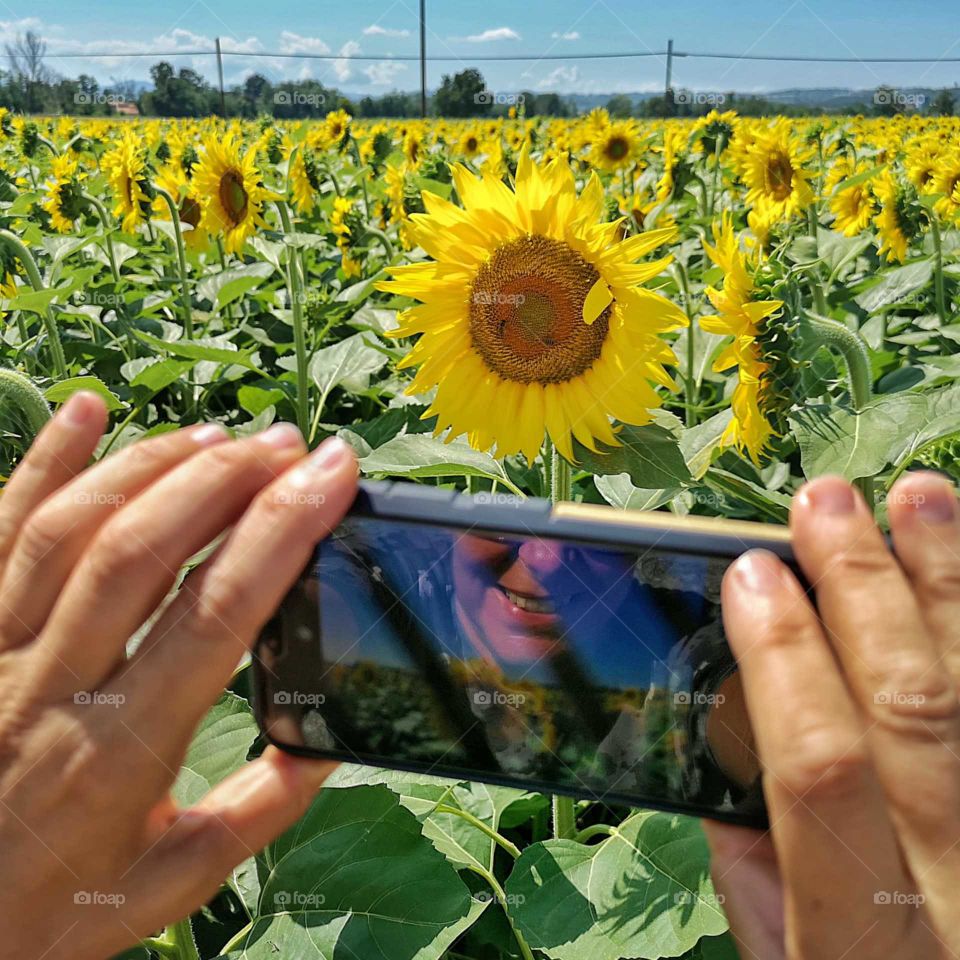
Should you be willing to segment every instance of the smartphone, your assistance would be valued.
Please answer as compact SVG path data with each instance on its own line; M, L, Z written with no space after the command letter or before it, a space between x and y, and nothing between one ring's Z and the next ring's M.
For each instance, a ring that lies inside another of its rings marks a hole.
M411 483L363 482L350 514L317 550L256 645L253 672L256 715L267 741L294 753L708 817L756 827L767 826L758 759L736 664L724 636L720 607L720 583L730 562L747 550L760 545L793 564L787 528L754 523L529 499L498 493L465 494Z

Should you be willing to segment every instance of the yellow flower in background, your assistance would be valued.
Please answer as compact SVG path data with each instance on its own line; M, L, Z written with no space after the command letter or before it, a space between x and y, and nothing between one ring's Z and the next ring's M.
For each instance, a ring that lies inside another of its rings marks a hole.
M814 194L809 182L813 175L804 166L811 154L810 148L802 146L792 131L790 122L783 118L764 131L756 132L753 142L747 147L742 176L747 187L746 203L750 205L765 203L771 213L781 220L789 219L810 206L814 199Z
M683 161L683 150L687 142L686 134L680 129L676 128L665 128L663 142L663 172L657 184L657 202L664 203L671 199L678 188L682 187L682 178L678 176L679 170Z
M83 214L87 202L83 198L83 181L86 175L79 169L79 162L75 156L70 154L64 154L53 158L51 165L51 177L46 184L48 196L42 205L50 216L53 228L61 233L70 233L75 229L75 221Z
M204 142L204 151L193 177L196 193L202 203L202 227L214 235L223 234L226 252L239 253L245 242L256 230L258 226L265 226L262 216L263 204L270 196L262 186L255 161L256 145L251 146L243 154L241 146L233 136L228 134L222 140L210 135Z
M614 121L596 130L595 137L590 154L590 161L595 168L609 172L615 172L630 166L634 163L640 151L643 142L638 124L633 120Z
M907 258L910 241L916 238L921 232L921 210L912 191L898 181L889 169L882 171L876 182L876 194L881 206L879 212L873 220L880 239L879 254L885 257L888 262L904 262Z
M172 160L158 170L156 178L157 186L169 193L177 205L183 240L187 248L193 250L204 250L209 245L209 232L201 225L202 213L202 206L193 183L187 177L179 160ZM163 198L158 196L154 202L154 216L160 219L169 220L171 216L169 208Z
M873 177L850 186L837 190L843 182L870 171L872 167L871 163L861 162L855 166L844 158L834 164L824 183L824 192L831 195L828 205L835 218L834 227L848 237L853 237L868 228L876 211L876 200L873 190Z
M394 279L378 284L378 288L422 301L402 314L395 336L420 336L400 366L419 368L407 392L414 395L437 391L424 418L437 416L436 434L449 430L448 440L465 433L476 450L495 448L499 457L521 452L533 462L547 433L563 456L573 460L573 437L592 450L596 439L613 446L618 442L609 417L631 424L647 423L662 400L653 385L676 388L664 366L676 361L662 334L686 325L685 315L675 305L640 285L663 271L670 258L637 264L636 260L668 241L674 230L657 230L617 242L619 224L599 222L604 210L603 188L594 174L578 197L570 165L558 160L539 166L524 148L519 157L514 190L490 175L476 177L460 164L451 169L461 208L427 191L422 197L427 212L409 218L413 238L434 260L391 268Z
M765 408L766 393L770 387L770 367L764 357L761 340L766 320L782 308L781 301L753 301L754 285L751 273L752 263L741 250L729 211L725 211L720 226L713 225L714 246L704 241L703 247L712 261L724 270L722 290L707 286L707 294L719 316L701 319L700 326L708 332L733 337L733 342L722 351L714 363L714 370L720 372L734 367L738 368L739 382L734 389L731 403L733 416L720 441L720 447L733 446L741 452L746 452L756 464L762 457L772 437L777 435L768 418Z
M342 140L349 130L351 122L351 117L345 110L341 109L327 114L324 123L324 133L328 144L333 145L337 144Z
M333 231L337 238L337 244L341 254L342 269L346 277L351 278L361 275L361 263L351 256L351 241L354 237L355 223L356 219L354 202L347 198L339 196L334 199L331 223Z
M290 165L289 173L295 205L301 214L308 214L312 212L319 198L322 183L319 165L316 155L305 143L296 152Z
M942 195L934 205L935 211L945 220L950 220L956 217L960 211L960 149L954 148L940 157L937 163L931 186L931 192Z
M149 193L149 172L146 161L144 142L131 130L127 130L123 134L117 146L103 157L102 165L108 176L116 201L114 215L121 219L121 226L124 232L133 233L139 223L145 222L150 212L151 200Z

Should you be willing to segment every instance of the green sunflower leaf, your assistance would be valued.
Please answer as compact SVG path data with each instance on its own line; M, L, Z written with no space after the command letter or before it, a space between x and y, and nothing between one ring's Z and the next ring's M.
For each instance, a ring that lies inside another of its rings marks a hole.
M554 960L620 960L625 957L643 960L676 956L693 947L702 937L723 935L728 926L709 879L709 853L700 826L694 819L644 810L626 819L610 837L590 847L570 840L549 840L524 849L505 885L511 915L530 946Z

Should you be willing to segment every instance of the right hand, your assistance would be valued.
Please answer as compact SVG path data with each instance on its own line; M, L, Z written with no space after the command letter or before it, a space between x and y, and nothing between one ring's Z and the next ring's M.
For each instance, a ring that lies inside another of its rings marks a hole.
M790 512L796 559L815 592L819 616L789 568L771 554L758 550L742 556L727 572L722 599L726 631L739 663L760 757L771 827L769 834L715 823L705 824L712 851L715 888L722 897L743 960L946 960L960 955L960 927L956 922L960 867L960 518L953 486L937 474L916 472L898 481L887 499L897 557L890 552L860 494L838 477L822 477L801 489Z

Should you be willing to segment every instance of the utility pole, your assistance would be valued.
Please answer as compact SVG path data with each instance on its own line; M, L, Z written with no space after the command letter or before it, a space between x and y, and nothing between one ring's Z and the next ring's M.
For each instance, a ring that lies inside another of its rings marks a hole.
M420 52L421 96L421 117L426 119L427 111L427 85L426 62L426 32L425 9L425 0L420 0Z
M672 38L667 41L665 88L665 106L669 115L673 114L672 74L673 44L673 40Z
M226 112L223 69L221 45L220 39L218 36L215 41L216 45L216 53L218 70L221 111L221 115L226 119Z

